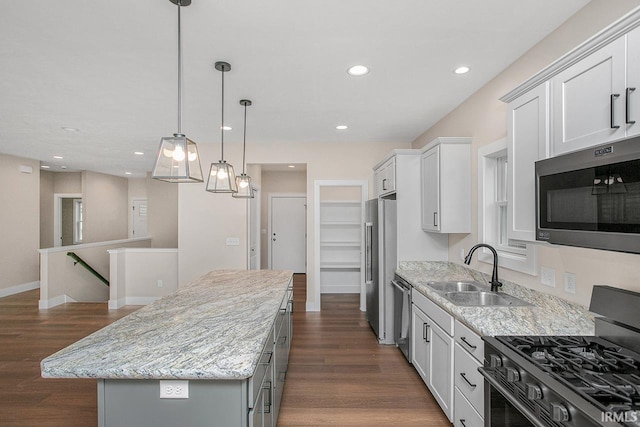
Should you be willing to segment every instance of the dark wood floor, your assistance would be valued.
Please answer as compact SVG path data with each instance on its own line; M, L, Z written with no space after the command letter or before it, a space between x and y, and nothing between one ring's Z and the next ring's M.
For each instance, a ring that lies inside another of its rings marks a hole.
M296 275L294 282L294 333L290 363L278 425L279 426L451 426L414 370L395 347L378 345L358 305L358 295L322 295L322 312L305 312L306 290L305 275ZM96 384L94 380L41 379L40 374L40 360L75 341L133 311L138 307L128 307L118 310L108 310L106 304L67 304L47 310L38 310L38 290L0 298L0 427L91 427L97 425Z

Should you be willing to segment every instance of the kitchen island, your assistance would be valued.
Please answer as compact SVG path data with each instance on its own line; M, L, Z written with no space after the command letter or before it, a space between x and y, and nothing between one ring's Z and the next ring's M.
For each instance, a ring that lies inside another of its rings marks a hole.
M174 293L147 306L44 359L41 364L42 376L46 378L98 378L98 410L99 426L167 426L172 425L207 426L258 426L275 424L285 376L292 332L291 317L292 306L291 271L245 271L221 270L208 273Z

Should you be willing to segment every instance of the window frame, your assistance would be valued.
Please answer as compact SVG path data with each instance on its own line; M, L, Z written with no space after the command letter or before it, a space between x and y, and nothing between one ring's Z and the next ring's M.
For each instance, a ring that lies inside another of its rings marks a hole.
M503 169L503 190L506 197L506 201L498 201L497 197L498 191L498 158L507 158L508 152L508 145L505 137L478 149L478 241L493 246L498 253L499 261L499 266L505 268L531 275L537 275L536 263L537 253L537 245L530 242L508 239L508 245L499 243L500 231L499 205L506 207L503 212L506 229L507 239L509 234L507 214L509 215L508 205L511 188L508 184L508 177L507 168ZM483 262L493 263L493 257L490 251L482 247L478 254L478 259Z

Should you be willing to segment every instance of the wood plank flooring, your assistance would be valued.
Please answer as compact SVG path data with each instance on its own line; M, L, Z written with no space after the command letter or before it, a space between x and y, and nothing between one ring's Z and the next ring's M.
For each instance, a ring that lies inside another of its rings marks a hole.
M395 347L378 345L363 313L358 310L358 295L322 295L322 312L305 312L306 284L305 275L296 275L294 279L294 334L289 368L278 425L282 427L301 426L451 426L414 370ZM40 374L40 360L92 332L134 311L138 307L128 307L118 310L108 310L106 304L69 303L49 310L38 310L38 290L0 298L0 427L93 427L97 425L96 380L62 379L41 379Z

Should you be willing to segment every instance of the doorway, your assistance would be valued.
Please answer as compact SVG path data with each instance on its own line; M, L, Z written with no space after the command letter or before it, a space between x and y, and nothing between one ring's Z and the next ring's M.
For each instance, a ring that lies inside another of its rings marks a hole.
M81 193L54 193L54 247L74 245L83 243L83 202Z
M132 222L131 220L132 227L131 234L131 238L142 238L147 236L147 200L142 198L132 199Z
M269 194L269 260L270 269L277 270L291 270L295 273L306 273L306 194Z

